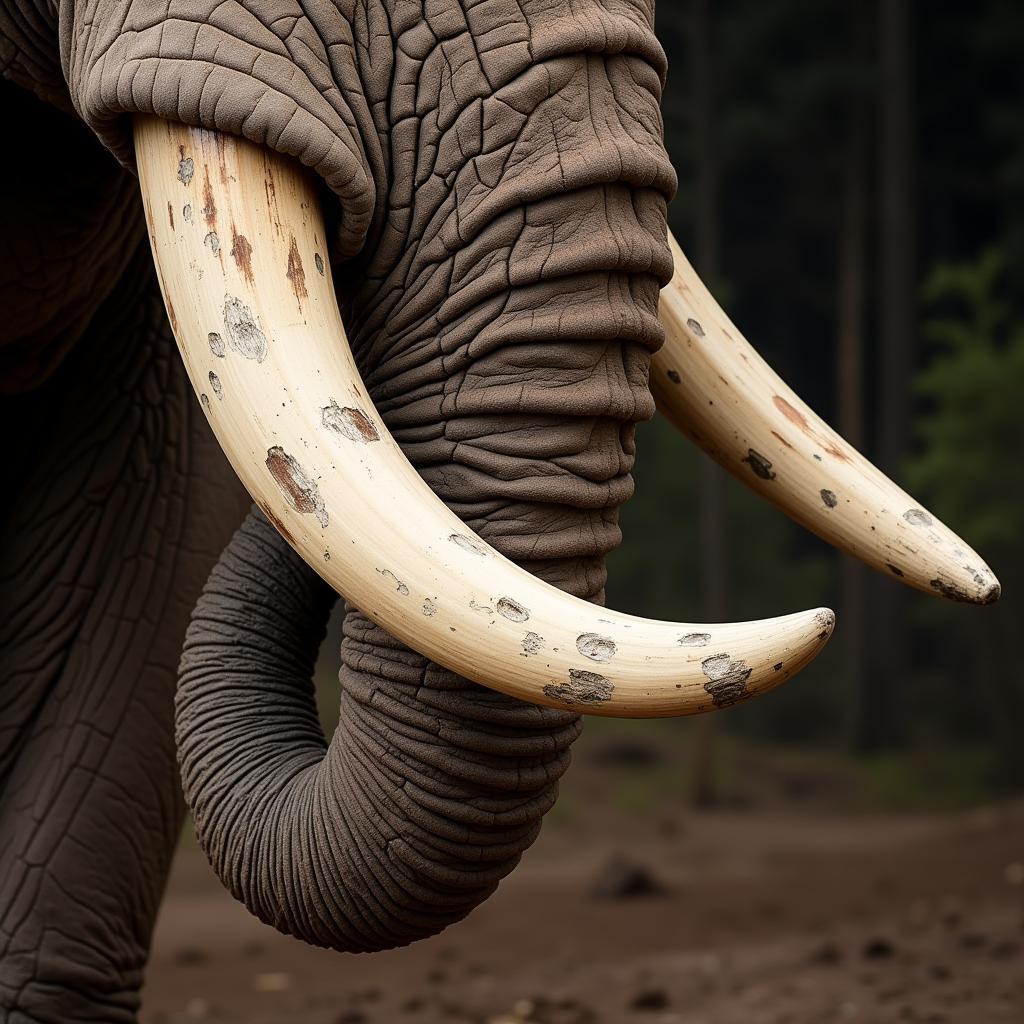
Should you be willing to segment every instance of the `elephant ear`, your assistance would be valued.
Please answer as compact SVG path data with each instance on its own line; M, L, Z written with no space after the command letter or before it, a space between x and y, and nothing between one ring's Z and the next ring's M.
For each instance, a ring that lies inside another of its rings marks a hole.
M334 3L294 6L287 17L277 4L235 3L201 0L188 4L188 17L177 13L179 5L129 2L122 0L81 0L60 5L60 55L73 107L125 167L135 168L130 115L147 112L168 120L233 134L288 156L313 169L338 197L340 213L333 242L335 258L345 259L360 250L376 207L375 183L384 182L382 153L374 147L379 136L370 114L371 104L384 100L388 81L358 73L351 24ZM366 95L376 86L383 95Z

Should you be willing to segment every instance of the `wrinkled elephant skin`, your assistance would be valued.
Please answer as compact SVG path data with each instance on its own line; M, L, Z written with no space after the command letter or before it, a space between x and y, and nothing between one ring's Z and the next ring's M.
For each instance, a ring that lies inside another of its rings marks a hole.
M244 137L307 164L324 182L336 282L356 359L383 420L433 491L497 550L568 593L601 602L605 556L620 540L616 509L631 494L635 423L653 415L648 363L662 339L656 304L673 265L666 242L666 205L675 188L658 106L666 66L645 0L240 3L9 0L0 14L4 101L28 142L3 167L8 224L0 278L5 314L0 333L4 420L20 439L6 466L12 496L3 511L0 716L0 1019L13 1022L134 1021L152 924L182 816L172 726L176 661L200 587L243 514L244 500L186 386L155 286L133 176L132 114L143 113ZM177 728L184 773L204 846L227 884L262 919L314 943L352 950L382 949L437 932L486 898L536 836L580 726L572 712L538 708L482 689L430 663L348 608L341 654L342 725L328 746L317 723L309 679L332 596L256 511L229 542L198 603L184 653Z

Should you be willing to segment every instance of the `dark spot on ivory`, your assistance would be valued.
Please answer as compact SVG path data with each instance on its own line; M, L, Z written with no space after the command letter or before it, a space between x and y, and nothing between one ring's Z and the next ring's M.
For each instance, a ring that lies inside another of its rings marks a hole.
M506 597L502 597L498 601L496 606L498 613L507 619L516 622L524 622L528 620L530 616L529 610L513 599Z
M700 322L692 318L687 318L687 325L696 337L702 338L705 336L705 332Z
M215 255L220 255L221 243L218 235L214 230L207 233L204 239L204 243L211 251Z
M404 596L408 596L409 592L408 586L401 580L389 569L380 569L379 572L384 578L395 584L395 588L397 592Z
M194 160L190 157L182 157L179 162L177 174L178 180L187 187L190 183L194 174Z
M993 583L979 593L973 594L956 584L942 579L938 578L929 581L930 587L946 597L958 602L986 605L993 603L998 600L1001 595L1000 587ZM982 587L986 581L975 576L975 580Z
M776 672L780 671L783 667L783 662L778 662L773 665L773 671Z
M707 678L703 688L711 697L716 707L725 707L741 701L748 695L746 684L753 670L741 660L733 660L726 652L706 658L701 664L702 671Z
M449 540L467 552L481 556L487 555L487 550L484 544L475 538L469 536L458 534L451 534Z
M225 299L223 312L225 333L230 347L248 359L262 362L267 353L267 337L255 322L250 308L238 299L227 295Z
M208 335L209 346L213 355L219 358L224 358L226 350L225 344L221 335L216 332L210 332Z
M299 302L308 295L305 280L305 275L301 257L299 253L295 237L291 235L286 275L291 283L294 294Z
M254 283L251 260L252 247L245 236L237 233L232 225L232 244L231 255L239 271L250 285Z
M675 384L681 384L681 377L679 373L674 369L668 369L667 374L668 378Z
M926 511L914 508L909 510L904 513L903 518L910 524L915 526L930 527L933 525L933 519Z
M826 489L820 489L820 496L825 506L831 509L837 507L838 503L837 497L833 491Z
M209 381L214 392L219 398L223 398L222 391L222 385L218 375L214 371L210 370L208 377Z
M173 210L171 202L168 201L167 206L168 215L169 219L169 223L172 230L174 229L174 217Z
M577 650L583 655L596 662L608 662L616 654L617 648L613 640L600 634L590 633L585 633L578 636L576 642Z
M316 268L320 275L324 276L325 271L324 260L318 252L314 254L314 260Z
M184 219L186 223L192 223L192 207L191 203L186 203L183 207L182 214Z
M379 433L371 420L359 408L349 407L341 407L332 399L329 405L322 408L321 413L322 423L324 427L352 441L363 444L379 441Z
M538 654L543 648L544 638L533 632L527 632L521 643L522 653L526 656Z
M748 449L748 456L741 461L749 464L751 469L755 475L764 480L773 480L776 476L775 472L771 469L772 463L759 453L752 449Z
M579 704L598 704L610 700L615 687L605 676L585 670L569 669L569 680L556 686L551 684L545 686L543 692L549 697L570 705Z
M268 450L266 465L288 503L297 511L304 514L314 514L324 529L328 525L329 517L315 481L307 474L296 460L279 446L273 446Z
M427 617L433 617L436 613L437 609L433 601L428 598L424 600L422 607L422 614Z
M690 647L702 647L707 645L710 641L711 635L707 633L697 632L684 634L678 641L679 645Z
M929 586L944 596L955 601L960 602L967 603L971 602L971 597L960 587L953 583L945 581L939 578L936 578L929 581Z
M209 410L210 402L207 393L201 393L199 397L200 397L200 403L204 410Z
M896 576L901 578L905 576L905 572L895 565L891 563L887 562L886 565L889 570Z
M815 613L815 622L820 626L824 626L827 630L831 630L835 623L835 616L831 611L823 609Z
M776 431L772 431L772 435L782 444L787 448L792 449L793 445L789 441Z

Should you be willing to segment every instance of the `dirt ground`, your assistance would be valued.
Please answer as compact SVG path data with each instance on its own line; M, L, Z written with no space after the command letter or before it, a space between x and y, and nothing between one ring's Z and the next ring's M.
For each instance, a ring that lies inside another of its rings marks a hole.
M582 748L540 840L492 899L463 922L435 939L398 951L359 957L308 948L261 925L223 891L192 841L183 842L157 929L144 1000L145 1024L192 1024L196 1021L256 1024L462 1024L827 1024L831 1022L993 1024L1024 1022L1024 802L942 814L884 814L846 810L827 788L786 785L787 800L758 799L746 808L694 813L667 782L685 768L671 747L651 757L599 738Z

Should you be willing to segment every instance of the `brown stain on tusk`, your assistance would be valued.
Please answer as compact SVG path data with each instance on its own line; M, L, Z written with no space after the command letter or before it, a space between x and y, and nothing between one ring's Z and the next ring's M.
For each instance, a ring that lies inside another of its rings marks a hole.
M237 233L234 224L232 224L232 242L231 255L241 274L248 284L253 285L254 280L251 261L252 247L245 235Z
M819 442L825 452L840 461L851 462L850 456L836 446L830 441L819 436L802 413L782 396L777 394L772 397L773 404L786 418L808 436Z
M780 395L774 395L772 400L779 411L791 422L797 426L806 433L813 436L813 432L810 427L805 416Z
M352 441L363 444L379 441L380 436L375 426L368 416L359 409L352 407L341 407L332 399L329 405L321 408L321 422L324 427Z
M292 286L293 291L301 307L301 300L308 296L305 280L305 273L295 237L293 234L290 238L286 275Z
M208 227L213 228L216 222L216 206L212 186L210 181L208 168L204 168L204 175L203 198L204 205L201 211Z
M329 517L317 485L296 460L279 446L273 446L268 451L266 459L267 467L288 503L299 513L315 515L322 527L327 528Z

